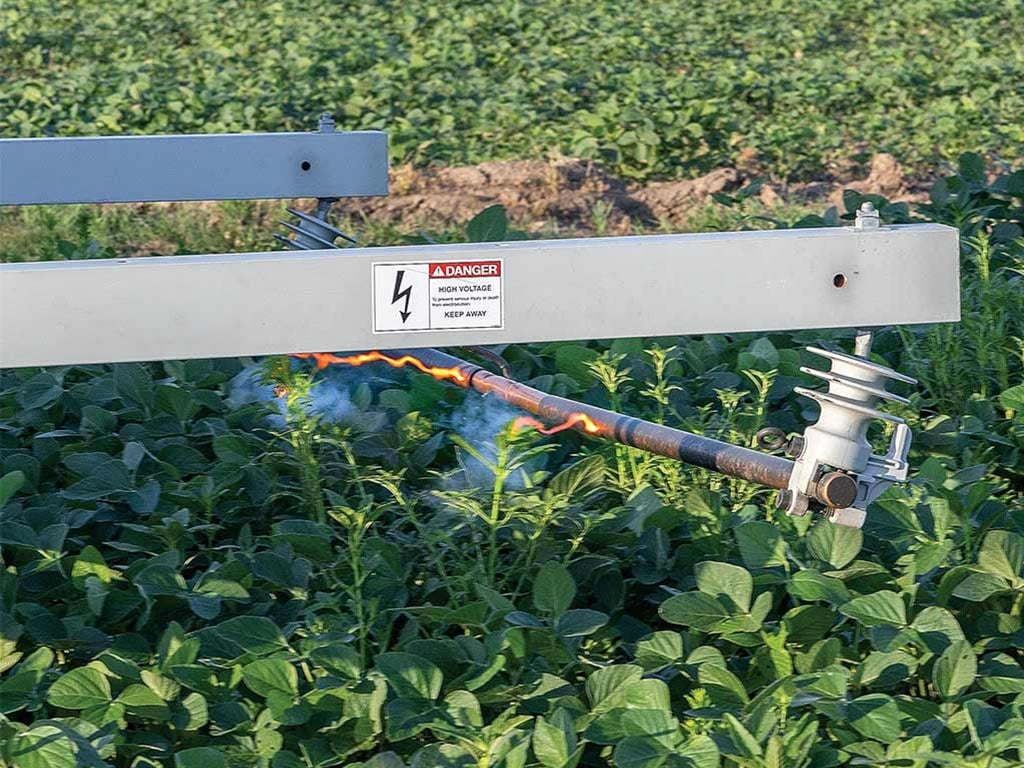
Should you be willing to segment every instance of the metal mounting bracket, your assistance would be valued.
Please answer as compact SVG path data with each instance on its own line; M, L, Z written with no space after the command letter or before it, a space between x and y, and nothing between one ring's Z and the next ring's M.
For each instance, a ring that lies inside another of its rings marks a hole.
M808 347L808 351L832 360L831 370L825 371L802 367L800 371L824 380L829 384L826 392L799 387L794 391L818 402L821 409L818 420L804 431L801 446L784 500L787 514L802 515L808 510L810 498L823 475L830 471L849 474L856 482L855 494L831 507L825 512L833 522L854 527L862 527L868 505L894 483L906 481L911 435L909 427L902 419L873 407L881 400L905 403L909 401L886 390L886 380L916 383L914 379L860 357ZM893 424L894 428L887 454L874 455L866 433L873 420L880 420Z

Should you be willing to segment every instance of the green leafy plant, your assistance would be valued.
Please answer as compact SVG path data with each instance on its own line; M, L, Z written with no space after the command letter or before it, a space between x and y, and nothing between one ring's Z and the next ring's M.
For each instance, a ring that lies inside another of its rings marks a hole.
M969 156L927 205L914 209L878 207L894 216L931 216L964 227L964 324L946 329L882 329L876 337L876 358L920 376L923 386L901 413L915 429L912 483L889 491L871 507L863 531L776 514L762 489L565 431L556 438L513 428L514 412L418 373L371 367L322 369L294 359L77 366L0 372L0 765L11 768L263 766L270 768L574 768L759 768L858 765L1008 767L1024 762L1024 440L1020 287L1020 181L1013 173L979 181ZM808 420L794 393L805 343L839 344L841 333L818 332L510 346L501 350L516 377L542 389L746 444L765 424L792 433ZM470 225L478 240L509 234L503 210L491 208Z

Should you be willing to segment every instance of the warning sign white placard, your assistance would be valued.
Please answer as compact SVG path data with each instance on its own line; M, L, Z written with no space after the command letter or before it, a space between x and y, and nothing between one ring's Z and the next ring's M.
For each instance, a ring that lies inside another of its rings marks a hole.
M451 262L373 263L373 332L390 332L459 329L499 329L503 327L503 261L491 260Z

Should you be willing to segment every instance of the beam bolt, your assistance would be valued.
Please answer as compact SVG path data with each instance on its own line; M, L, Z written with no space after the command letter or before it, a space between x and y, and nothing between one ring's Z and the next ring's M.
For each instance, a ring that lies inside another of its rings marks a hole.
M880 222L879 213L871 201L864 201L861 205L856 214L856 218L854 227L859 230L878 229Z

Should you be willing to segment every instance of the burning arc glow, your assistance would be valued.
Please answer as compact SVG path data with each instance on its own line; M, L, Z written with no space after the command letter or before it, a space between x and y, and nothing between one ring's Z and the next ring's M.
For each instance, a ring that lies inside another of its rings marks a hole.
M339 356L328 353L294 353L290 356L300 359L313 359L319 371L332 364L343 364L355 366L360 366L372 362L385 362L393 367L398 368L410 365L425 373L430 375L439 380L451 380L464 385L469 379L460 368L448 368L430 367L411 355L406 355L396 358L390 357L378 351L372 351L365 353L349 356Z
M547 427L540 421L531 417L525 416L518 417L513 424L513 432L526 427L533 427L543 435L551 435L581 425L585 431L592 434L599 433L600 427L584 413L573 413L564 423L551 427Z
M464 386L468 381L466 374L459 368L442 368L428 366L420 360L410 355L404 355L398 358L390 357L378 351L373 351L351 356L340 356L329 353L291 353L293 358L314 360L317 369L321 370L333 364L341 364L359 366L372 362L385 362L393 367L398 368L409 365L440 380L451 380ZM542 434L551 435L580 426L586 433L597 434L600 430L600 426L584 413L573 413L563 423L547 428L543 422L528 416L518 417L513 423L512 430L516 432L527 427L532 427ZM282 387L284 391L281 396L288 391Z

